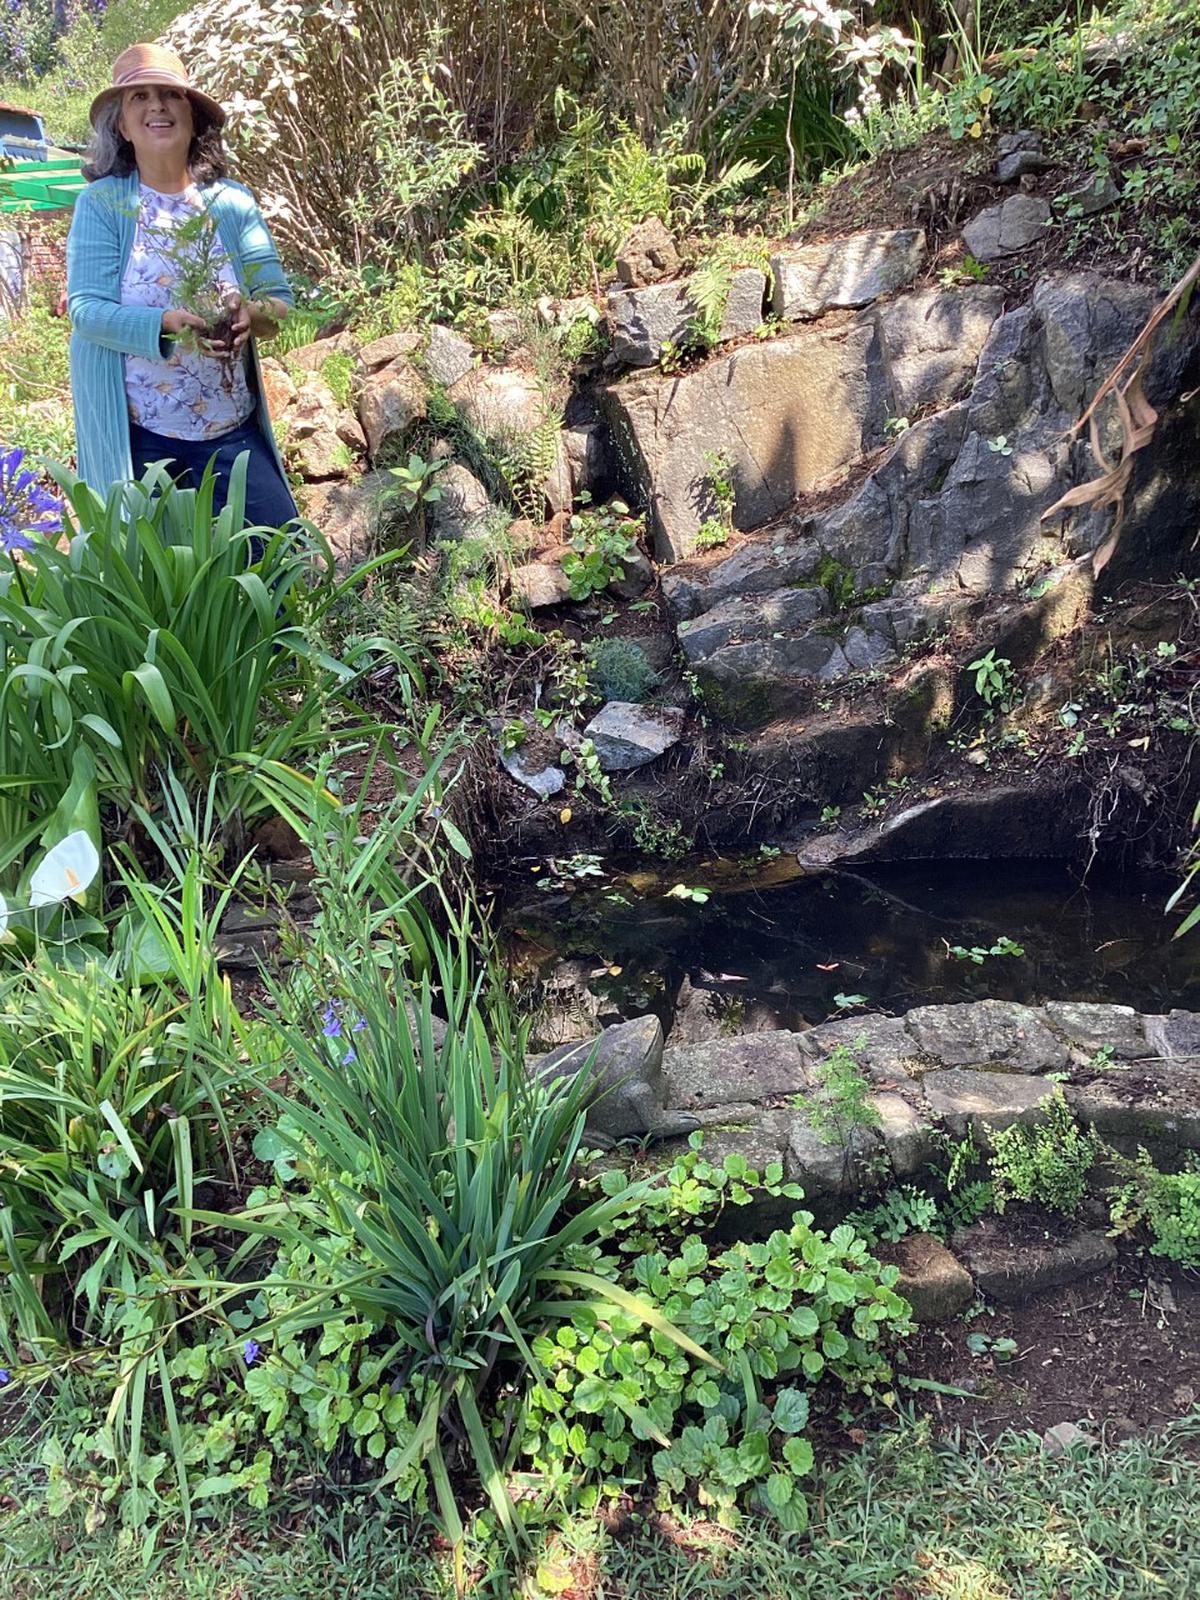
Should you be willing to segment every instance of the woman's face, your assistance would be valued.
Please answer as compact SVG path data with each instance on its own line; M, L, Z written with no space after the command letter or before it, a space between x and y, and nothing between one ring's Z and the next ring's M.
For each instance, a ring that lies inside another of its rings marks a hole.
M157 164L165 158L177 157L181 165L186 163L195 125L191 102L183 91L167 86L140 86L124 89L118 127L120 134L131 143L139 164L151 155Z

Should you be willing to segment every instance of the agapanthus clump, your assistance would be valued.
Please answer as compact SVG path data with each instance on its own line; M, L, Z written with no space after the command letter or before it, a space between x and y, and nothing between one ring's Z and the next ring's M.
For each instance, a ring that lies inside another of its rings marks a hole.
M35 547L35 536L49 537L62 531L64 503L45 487L38 472L26 465L26 452L18 447L0 454L0 550L9 556Z

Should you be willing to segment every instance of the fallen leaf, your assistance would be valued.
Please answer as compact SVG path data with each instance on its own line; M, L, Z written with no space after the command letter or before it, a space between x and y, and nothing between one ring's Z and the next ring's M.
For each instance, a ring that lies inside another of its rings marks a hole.
M570 807L565 807L560 811L559 816L560 823L564 825L568 824L571 820L572 816L572 811Z

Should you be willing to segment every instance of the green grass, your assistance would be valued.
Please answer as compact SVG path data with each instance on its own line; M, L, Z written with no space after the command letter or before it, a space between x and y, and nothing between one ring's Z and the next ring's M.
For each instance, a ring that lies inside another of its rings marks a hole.
M819 1476L811 1530L803 1539L750 1523L733 1536L702 1523L640 1529L618 1541L584 1521L541 1553L542 1590L475 1550L472 1569L493 1576L473 1592L494 1597L553 1592L555 1579L579 1600L871 1600L911 1593L915 1600L1095 1600L1177 1600L1200 1592L1200 1416L1198 1412L1155 1437L1049 1460L1034 1435L1007 1434L989 1448L974 1440L933 1442L926 1422L910 1420L872 1438L859 1454ZM37 1443L12 1436L0 1448L0 1495L12 1496L12 1509L0 1513L0 1592L19 1600L275 1600L444 1600L454 1592L446 1560L429 1554L421 1531L392 1519L367 1495L322 1488L320 1509L297 1503L317 1483L297 1483L269 1520L222 1521L197 1529L187 1547L162 1541L146 1570L139 1551L120 1550L114 1534L46 1520L31 1466Z

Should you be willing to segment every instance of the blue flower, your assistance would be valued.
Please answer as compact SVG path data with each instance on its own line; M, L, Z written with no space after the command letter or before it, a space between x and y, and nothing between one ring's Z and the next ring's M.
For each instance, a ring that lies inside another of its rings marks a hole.
M362 1032L366 1028L367 1023L365 1018L359 1017L352 1026L352 1031L356 1033Z
M341 1065L344 1067L354 1064L357 1058L355 1050L351 1047L346 1050L344 1055L341 1059Z
M261 1353L260 1344L252 1338L245 1342L243 1349L243 1359L246 1366L251 1368Z
M0 1368L0 1388L7 1386L11 1381L11 1374L8 1369Z
M49 536L61 532L63 525L63 506L61 501L42 486L38 473L25 466L26 454L20 447L0 453L0 550L9 555L35 547L33 535Z
M329 1001L322 1015L323 1025L323 1035L328 1038L336 1038L342 1035L342 1025L339 1014L341 1002Z

